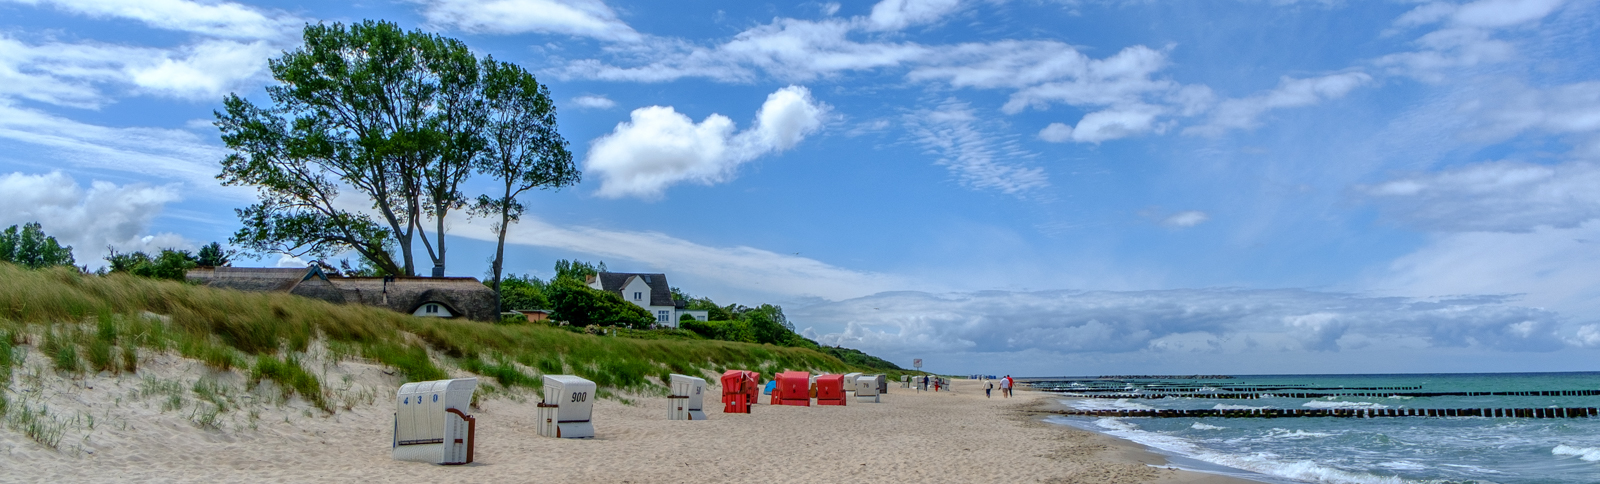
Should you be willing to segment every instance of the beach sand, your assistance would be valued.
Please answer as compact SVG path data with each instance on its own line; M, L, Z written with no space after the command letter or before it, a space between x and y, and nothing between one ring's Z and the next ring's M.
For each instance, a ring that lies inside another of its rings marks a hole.
M146 363L139 376L94 376L77 380L22 375L13 396L44 395L33 403L49 403L52 418L71 421L57 451L42 447L9 427L0 433L0 482L405 482L800 482L895 482L1236 483L1249 481L1157 467L1166 461L1137 445L1103 435L1042 422L1035 410L1054 401L1051 395L1019 390L1017 398L985 398L977 382L957 381L954 392L920 393L894 385L878 404L851 402L845 407L756 406L752 414L723 414L714 389L706 400L706 421L668 421L664 396L633 396L629 405L610 398L597 402L593 417L596 439L548 439L535 434L536 398L529 392L486 399L477 411L476 463L463 466L441 466L391 460L392 394L399 380L381 367L344 361L323 376L336 400L349 407L329 416L298 398L272 400L272 388L249 390L240 372L217 372L175 357L161 356ZM178 382L187 390L200 377L234 389L235 408L212 420L191 391L184 406L173 409L171 394L160 393L161 381ZM85 415L97 418L91 429L83 423Z

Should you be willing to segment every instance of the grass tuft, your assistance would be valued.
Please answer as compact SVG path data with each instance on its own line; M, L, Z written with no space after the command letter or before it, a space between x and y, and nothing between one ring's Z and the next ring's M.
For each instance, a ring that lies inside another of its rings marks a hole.
M270 355L260 355L252 371L251 379L253 383L258 383L264 379L272 380L282 389L286 398L291 392L298 393L320 409L331 413L333 410L322 390L322 386L318 378L303 367L297 358L292 355L282 360Z

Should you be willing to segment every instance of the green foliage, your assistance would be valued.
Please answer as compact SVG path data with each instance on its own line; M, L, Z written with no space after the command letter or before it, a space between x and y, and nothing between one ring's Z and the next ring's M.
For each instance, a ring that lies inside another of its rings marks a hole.
M20 231L18 226L14 225L0 232L0 261L8 262L32 269L61 266L70 267L76 264L70 246L61 246L53 236L47 236L43 233L40 223L32 222L22 225Z
M298 393L320 409L331 413L332 409L322 391L322 387L318 378L302 366L297 358L292 355L282 360L269 355L260 355L251 371L251 380L254 385L265 379L273 380L282 390L286 398L292 393Z
M501 281L500 291L502 300L502 307L507 310L547 309L551 306L545 294L547 284L536 277L524 274L523 275L511 274ZM493 286L487 280L484 284Z
M125 273L136 276L179 281L185 280L188 270L198 266L198 258L186 250L163 249L157 256L152 257L143 252L121 253L109 247L109 255L105 257L111 273Z
M568 279L576 281L580 283L585 283L588 276L596 276L600 272L606 272L605 262L601 261L596 265L584 261L568 260L563 259L556 261L554 268L556 274L551 283L564 279Z
M493 177L498 183L496 193L480 195L470 209L478 216L499 218L492 226L497 235L497 247L491 266L491 288L501 289L506 231L510 224L518 222L526 207L518 198L531 189L556 189L577 184L582 176L574 164L566 142L557 131L555 109L547 87L539 83L532 74L517 65L495 61L490 56L482 61L482 93L487 112L484 136L485 149L475 165L478 172ZM506 303L502 291L498 308L520 308Z
M618 326L634 328L644 328L653 324L656 320L648 311L625 300L620 296L610 292L594 289L571 277L559 277L546 287L550 306L553 311L552 318L568 322L574 326L598 325L603 326Z
M231 265L231 261L237 254L238 250L224 250L219 242L213 242L200 248L195 261L200 267L222 267Z

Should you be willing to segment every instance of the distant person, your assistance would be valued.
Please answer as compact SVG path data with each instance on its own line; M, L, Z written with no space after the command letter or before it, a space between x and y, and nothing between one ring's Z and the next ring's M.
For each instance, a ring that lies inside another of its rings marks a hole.
M1009 376L1000 380L1000 386L1002 393L1002 397L1009 398L1011 395L1011 382Z
M992 398L992 391L994 387L994 382L991 380L986 380L985 392L986 398Z

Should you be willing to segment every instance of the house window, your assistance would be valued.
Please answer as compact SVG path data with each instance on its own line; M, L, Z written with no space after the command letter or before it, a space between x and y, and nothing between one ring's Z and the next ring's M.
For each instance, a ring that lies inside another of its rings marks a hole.
M669 318L669 311L664 310L660 310L658 313L658 322L668 322Z
M642 292L636 292L634 293L634 297L635 301L642 300Z
M439 307L435 304L427 304L424 312L431 314L437 314Z

